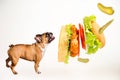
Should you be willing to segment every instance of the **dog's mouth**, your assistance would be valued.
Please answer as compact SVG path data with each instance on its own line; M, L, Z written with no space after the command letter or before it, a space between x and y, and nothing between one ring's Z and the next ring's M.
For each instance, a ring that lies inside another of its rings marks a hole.
M48 41L49 44L51 42L56 38L52 35L51 35Z

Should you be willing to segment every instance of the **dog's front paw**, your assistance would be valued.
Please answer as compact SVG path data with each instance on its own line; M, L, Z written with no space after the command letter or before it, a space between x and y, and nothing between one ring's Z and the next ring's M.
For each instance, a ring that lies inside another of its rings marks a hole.
M36 73L41 74L41 72L39 71Z
M17 72L13 72L14 76L15 75L19 74Z

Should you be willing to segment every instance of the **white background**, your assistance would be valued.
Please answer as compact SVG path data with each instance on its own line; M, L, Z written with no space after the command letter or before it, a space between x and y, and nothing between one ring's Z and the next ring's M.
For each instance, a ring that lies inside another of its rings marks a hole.
M120 52L119 48L120 42L120 6L120 0L0 0L0 80L120 80ZM85 64L86 63L81 63L77 61L77 57L73 58L70 58L69 63L70 64L59 63L57 60L58 49L59 33L62 25L65 25L70 23L75 24L78 28L78 23L84 24L83 23L83 17L88 16L92 15L92 14L96 16L98 24L101 26L111 19L114 19L114 22L106 29L104 33L106 37L106 43L105 47L101 49L95 54L91 55L87 55L83 49L81 49L81 57L85 57L90 59L89 63ZM8 56L7 54L8 46L11 44L17 44L21 43L26 44L31 44L35 42L34 37L37 34L41 34L39 33L47 32L45 31L53 32L56 38L48 47L48 48L44 57L40 63L40 64L39 70L43 73L39 74L39 75L35 73L34 68L34 63L20 59L16 67L15 68L18 73L18 75L13 75L13 74L10 69L5 66L5 60ZM100 2L104 4L105 5L112 6L116 12L112 15L108 15L103 13L97 8L97 3Z

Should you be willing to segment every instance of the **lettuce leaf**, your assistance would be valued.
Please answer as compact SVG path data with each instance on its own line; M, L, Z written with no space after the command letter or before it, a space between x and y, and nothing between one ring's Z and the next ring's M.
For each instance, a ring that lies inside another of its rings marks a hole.
M72 35L72 31L71 28L72 24L68 24L67 26L66 24L66 30L68 38L67 45L68 43L68 46L67 51L68 49L66 57L64 58L66 58L64 63L66 63L67 64L69 59L70 53L69 49L70 47L70 40Z
M69 38L71 38L72 33L71 26L72 28L72 24L68 24L67 26L66 24L66 30Z
M86 37L86 41L85 41L87 45L87 53L90 54L96 53L101 46L101 42L97 39L96 35L93 34L91 28L92 30L91 22L96 20L96 17L93 15L89 16L88 18L88 16L84 18L84 24Z

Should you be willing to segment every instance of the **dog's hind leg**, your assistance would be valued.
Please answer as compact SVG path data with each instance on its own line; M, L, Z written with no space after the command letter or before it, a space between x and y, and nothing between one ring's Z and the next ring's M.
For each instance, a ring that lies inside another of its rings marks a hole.
M13 60L15 59L12 60L11 69L14 74L18 74L17 73L14 69L18 61L19 60Z
M10 67L9 63L8 65L9 61L10 61L12 60L8 57L6 60L6 67Z

